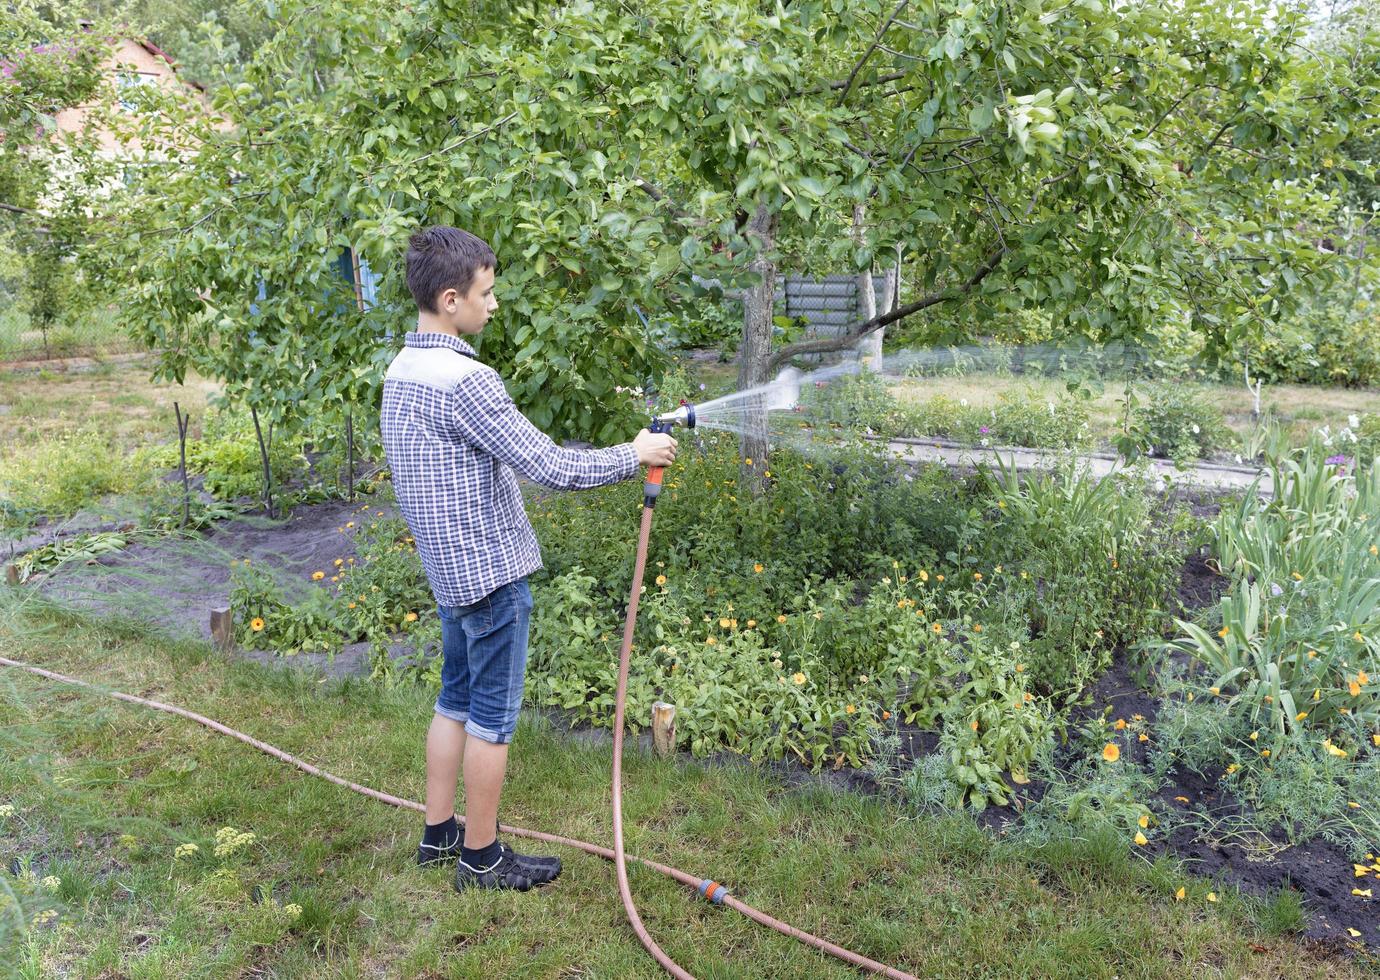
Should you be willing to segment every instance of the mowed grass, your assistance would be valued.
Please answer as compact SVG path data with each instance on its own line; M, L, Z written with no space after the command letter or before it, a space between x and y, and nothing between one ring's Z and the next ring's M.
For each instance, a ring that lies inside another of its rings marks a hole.
M453 892L449 873L412 865L422 818L354 794L188 721L0 666L0 801L14 810L0 821L0 856L27 874L0 874L0 945L10 974L23 977L654 977L660 975L625 923L610 863L564 849L565 872L557 883L529 894ZM742 900L804 929L922 977L1357 977L1368 967L1261 926L1289 920L1290 902L1261 903L1128 852L1123 836L1066 839L1041 849L991 837L965 817L916 816L886 801L824 788L790 789L748 766L658 760L630 748L625 769L629 850L723 882ZM320 682L312 675L233 660L210 649L42 608L23 591L0 601L0 650L10 657L202 712L354 781L416 800L424 793L423 744L433 693L413 687L386 690L359 679ZM857 972L636 866L631 881L645 924L674 959L699 977L849 977ZM539 721L524 721L514 744L501 816L504 822L609 843L609 748L572 739ZM257 836L241 854L215 858L216 832L227 825ZM182 843L197 843L200 853L178 861L173 854ZM43 925L30 924L47 908L58 914ZM302 908L296 920L281 909L291 902Z
M1261 410L1281 421L1294 444L1303 444L1313 430L1327 424L1334 433L1347 424L1348 415L1380 412L1380 391L1299 385L1267 385L1262 389ZM973 407L997 407L1002 393L1024 393L1038 400L1058 399L1068 393L1064 379L1038 379L981 373L967 375L907 380L891 386L892 395L906 403L922 403L939 394L954 401L965 399ZM1255 426L1253 395L1242 385L1174 381L1175 386L1220 411L1228 428L1240 436ZM1125 385L1109 381L1101 392L1087 402L1094 437L1103 443L1119 430L1124 409ZM1143 402L1146 397L1146 387L1138 382L1134 388Z
M150 381L152 359L135 361L109 361L90 369L74 369L63 372L0 369L0 445L15 448L42 443L55 436L84 426L95 427L108 437L112 450L120 452L151 443L176 442L177 430L173 407L174 401L193 416L190 436L199 435L207 410L207 397L220 389L218 384L189 373L184 385Z

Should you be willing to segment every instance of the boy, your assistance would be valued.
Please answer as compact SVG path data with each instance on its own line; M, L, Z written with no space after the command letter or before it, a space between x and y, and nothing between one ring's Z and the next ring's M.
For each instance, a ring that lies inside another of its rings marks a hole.
M478 335L497 306L493 293L497 257L483 240L454 227L432 226L410 236L405 279L418 308L418 322L386 373L381 412L382 438L398 504L415 542L441 617L443 656L441 687L426 742L427 781L425 826L417 857L420 866L436 865L458 857L454 886L525 890L554 880L561 870L559 858L519 855L497 839L497 809L523 691L531 597L525 577L542 566L539 547L526 516L514 470L536 483L563 489L593 488L633 477L640 466L668 466L676 459L676 440L643 429L632 443L585 452L558 447L518 411L495 370L480 363L464 337ZM466 822L462 841L454 814L455 793L463 762Z

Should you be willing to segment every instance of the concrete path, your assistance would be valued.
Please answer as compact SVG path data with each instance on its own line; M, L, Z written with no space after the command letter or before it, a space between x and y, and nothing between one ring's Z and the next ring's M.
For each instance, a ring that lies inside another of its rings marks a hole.
M1119 471L1141 472L1160 490L1186 485L1207 489L1237 492L1245 491L1263 472L1256 467L1201 463L1180 470L1168 460L1146 459L1131 467L1118 456L1100 453L1071 454L1080 470L1099 477ZM1052 468L1071 457L1067 452L1016 447L975 447L941 439L905 439L887 440L888 447L902 459L912 462L938 462L955 468L975 468L980 463L995 467L999 460L1007 466L1022 471ZM1257 489L1264 497L1272 494L1267 476Z

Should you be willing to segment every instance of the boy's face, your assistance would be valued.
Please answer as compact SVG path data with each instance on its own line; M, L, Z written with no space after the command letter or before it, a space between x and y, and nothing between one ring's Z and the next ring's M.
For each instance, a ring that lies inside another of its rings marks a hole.
M446 289L441 294L437 305L440 318L460 335L477 335L498 306L493 290L495 277L495 268L481 268L476 271L467 295L461 296L456 289Z

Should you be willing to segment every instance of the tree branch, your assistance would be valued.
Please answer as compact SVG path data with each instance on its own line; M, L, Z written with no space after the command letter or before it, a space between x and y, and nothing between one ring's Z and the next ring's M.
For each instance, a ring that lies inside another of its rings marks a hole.
M769 375L794 357L805 354L829 353L852 348L861 339L874 331L934 305L959 298L973 289L996 268L1006 253L1006 249L996 248L986 257L968 280L958 287L934 292L919 300L875 317L855 327L847 333L839 336L798 342L784 347L772 354L767 363L766 371Z
M887 20L880 26L872 43L855 66L843 86L837 101L838 106L843 105L859 73L880 44L883 37L894 21L908 5L909 0L900 0L900 2Z

